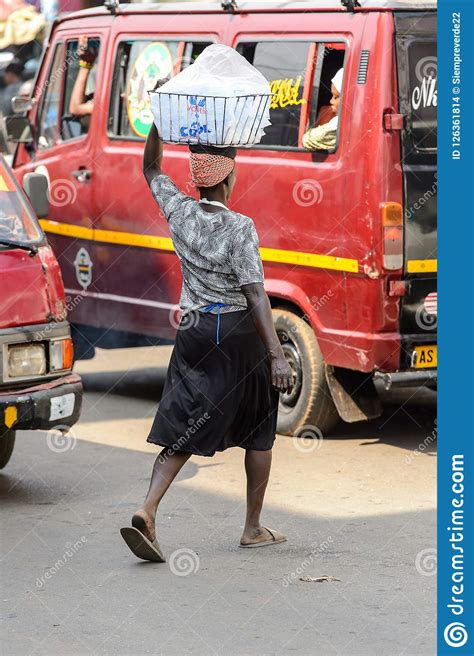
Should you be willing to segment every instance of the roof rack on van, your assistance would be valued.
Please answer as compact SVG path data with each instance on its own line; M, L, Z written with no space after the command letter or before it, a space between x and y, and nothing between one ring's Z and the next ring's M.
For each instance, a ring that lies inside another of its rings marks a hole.
M221 2L221 6L224 11L228 11L232 13L234 13L237 8L238 10L238 6L236 0L222 0Z
M119 7L119 0L104 0L104 7L107 9L114 15L118 13Z
M341 4L349 11L353 11L357 7L361 7L360 1L356 0L341 0Z

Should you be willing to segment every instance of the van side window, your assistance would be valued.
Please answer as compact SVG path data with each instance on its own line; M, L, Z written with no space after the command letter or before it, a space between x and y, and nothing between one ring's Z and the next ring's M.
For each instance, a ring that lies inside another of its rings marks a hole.
M118 49L114 73L109 110L108 129L110 134L127 139L143 139L147 136L153 120L149 102L148 91L152 89L158 79L174 75L191 64L210 42L202 42L137 40L122 42Z
M236 49L267 78L273 95L270 107L271 126L266 129L266 133L261 141L261 145L283 148L301 148L304 131L321 121L334 117L334 113L330 115L331 79L344 62L344 43L329 44L295 41L263 41L259 42L241 42Z
M266 129L265 134L261 141L261 145L285 147L298 147L299 128L301 115L303 107L307 102L304 97L305 82L310 43L293 41L264 41L260 42L245 42L238 45L237 50L241 54L263 74L269 82L273 96L270 107L271 126Z
M78 52L79 40L74 39L67 42L65 66L65 78L60 129L62 141L79 137L88 132L93 107L93 101L96 84L97 67L100 44L99 39L82 37L82 51ZM87 67L83 62L89 63Z
M333 152L337 149L338 126L338 119L340 115L344 76L343 72L345 52L345 43L319 43L316 48L312 65L314 69L313 82L310 90L309 109L302 126L303 133L300 144L309 151L320 151Z
M41 148L47 148L52 146L58 141L59 135L59 123L60 101L62 79L62 75L57 73L62 70L62 66L64 54L64 45L60 42L56 47L49 72L48 79L44 85L43 98L40 110L40 115L38 123L38 146Z

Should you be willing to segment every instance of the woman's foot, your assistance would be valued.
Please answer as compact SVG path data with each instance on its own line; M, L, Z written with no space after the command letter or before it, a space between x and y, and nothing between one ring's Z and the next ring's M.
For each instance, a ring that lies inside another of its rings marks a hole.
M156 539L155 524L155 516L153 516L144 510L140 509L133 515L131 523L133 527L139 530L146 538L152 542Z
M257 527L245 528L240 541L240 547L250 547L265 546L280 543L286 541L286 536L277 531L260 526Z

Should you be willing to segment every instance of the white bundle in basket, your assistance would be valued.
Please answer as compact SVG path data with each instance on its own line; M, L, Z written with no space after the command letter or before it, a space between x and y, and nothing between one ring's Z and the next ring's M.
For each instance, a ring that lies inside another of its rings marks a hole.
M217 146L251 146L259 142L264 134L264 128L271 124L269 116L271 95L270 85L263 75L244 58L232 48L219 44L213 44L205 49L193 64L167 82L156 91L150 92L151 108L156 126L163 140L172 143L201 144Z

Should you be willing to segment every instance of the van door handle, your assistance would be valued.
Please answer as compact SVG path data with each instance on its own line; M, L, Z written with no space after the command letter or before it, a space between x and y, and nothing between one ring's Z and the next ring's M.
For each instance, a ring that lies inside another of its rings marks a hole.
M78 182L84 183L88 183L90 180L92 175L92 171L82 168L78 169L80 170L72 171L72 175L76 178Z

